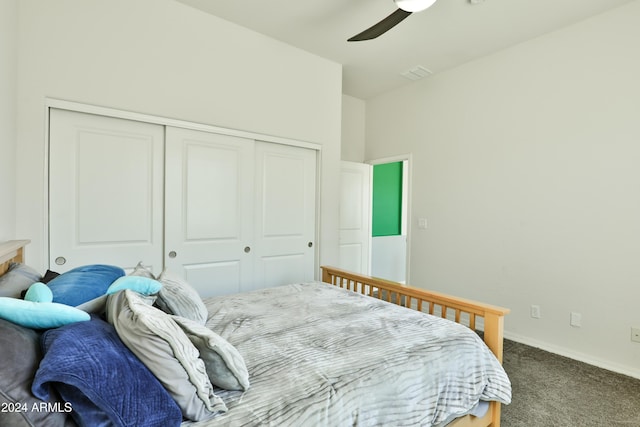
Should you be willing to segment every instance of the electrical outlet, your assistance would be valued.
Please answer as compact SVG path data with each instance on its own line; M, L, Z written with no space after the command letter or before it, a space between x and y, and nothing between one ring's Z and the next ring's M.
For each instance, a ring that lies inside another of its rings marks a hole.
M633 326L631 329L631 341L640 343L640 327L634 328Z
M574 327L581 327L581 313L571 312L570 317L570 325Z
M540 306L536 305L531 305L530 312L531 317L534 318L538 319L541 317L540 310Z

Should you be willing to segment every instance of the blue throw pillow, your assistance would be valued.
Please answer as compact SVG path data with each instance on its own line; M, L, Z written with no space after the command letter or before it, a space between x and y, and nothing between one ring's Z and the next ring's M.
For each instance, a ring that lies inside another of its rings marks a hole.
M88 321L90 317L88 313L63 304L48 302L35 302L6 297L0 297L0 318L4 319L22 326L34 329L44 329L55 328L72 323L84 321Z
M49 282L48 285L53 294L53 302L69 305L74 307L101 296L105 294L110 285L117 279L125 275L124 270L119 267L107 265L96 264L94 265L88 265L75 268L58 276Z
M181 410L161 384L142 362L123 344L112 326L94 316L91 321L67 326L45 332L42 337L42 347L45 354L33 382L32 391L35 396L46 401L49 397L49 386L55 388L64 400L70 403L73 409L72 416L80 426L98 426L109 425L121 427L129 426L146 427L179 427L182 421Z

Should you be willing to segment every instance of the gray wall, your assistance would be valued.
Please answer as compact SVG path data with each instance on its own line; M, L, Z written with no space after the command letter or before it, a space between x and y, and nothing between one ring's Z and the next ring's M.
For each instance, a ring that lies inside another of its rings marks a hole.
M44 0L20 0L19 5L19 90L18 110L17 236L33 239L27 254L30 265L44 267L46 250L45 101L47 97L254 132L321 144L321 262L335 263L338 240L337 199L332 196L338 192L341 127L341 66L171 0L67 0L61 3Z
M16 156L16 116L15 107L17 92L17 64L18 0L2 0L0 4L0 241L15 238L15 196L16 170L15 166Z
M365 154L365 134L366 112L366 105L365 101L359 99L348 95L343 95L342 100L342 131L341 160L363 163Z
M375 98L366 104L366 159L373 159L407 153L413 154L412 218L428 218L428 230L411 229L411 284L478 299L513 309L506 321L506 336L639 377L640 344L630 342L630 326L640 326L640 268L640 98L638 41L640 37L640 1L635 1L612 11ZM582 328L569 326L570 312L582 313ZM530 318L530 305L540 305L542 318Z

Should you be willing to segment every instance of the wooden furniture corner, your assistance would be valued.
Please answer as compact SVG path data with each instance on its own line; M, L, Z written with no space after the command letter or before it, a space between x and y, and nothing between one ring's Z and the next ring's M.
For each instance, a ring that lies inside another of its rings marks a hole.
M31 240L13 240L0 243L0 275L4 274L8 270L10 263L20 263L24 262L24 248Z

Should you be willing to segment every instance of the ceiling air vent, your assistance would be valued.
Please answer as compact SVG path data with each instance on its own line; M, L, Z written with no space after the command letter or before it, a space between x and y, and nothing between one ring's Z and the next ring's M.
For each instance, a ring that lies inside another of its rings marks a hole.
M402 76L408 79L413 81L421 79L432 74L432 71L422 66L415 66L408 70L401 73Z

